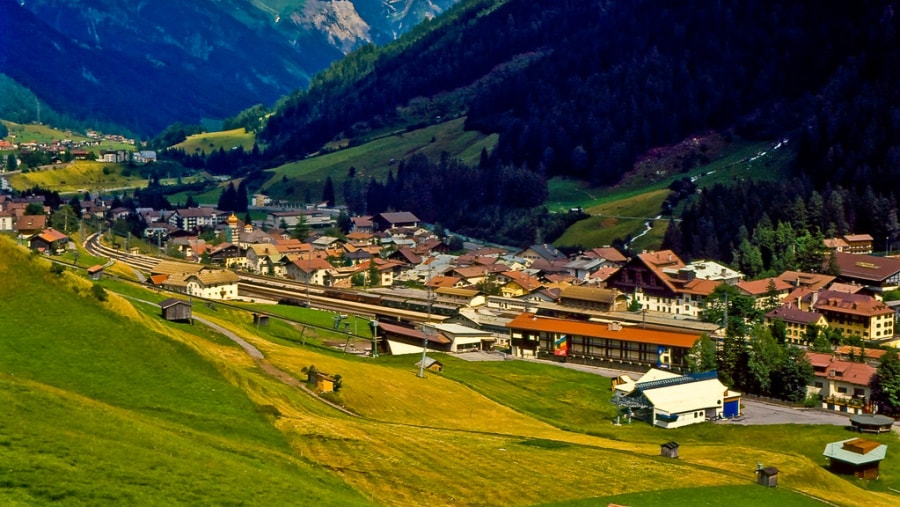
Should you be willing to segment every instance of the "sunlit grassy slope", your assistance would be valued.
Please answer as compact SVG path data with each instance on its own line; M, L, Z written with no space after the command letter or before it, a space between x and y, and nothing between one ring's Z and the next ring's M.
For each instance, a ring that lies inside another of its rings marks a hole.
M303 199L307 188L316 199L321 194L326 178L330 175L336 188L338 200L342 199L341 186L351 166L355 168L357 177L364 178L373 177L383 181L390 170L396 171L398 162L422 152L432 160L438 160L444 151L452 158L458 158L469 164L477 164L483 148L490 151L496 142L496 135L486 136L477 132L463 130L465 117L408 132L403 131L359 145L312 157L273 169L271 178L263 185L262 191L275 197Z
M108 189L133 188L140 188L147 185L147 180L141 176L137 170L116 164L79 160L46 169L13 175L10 179L10 183L13 188L19 190L27 189L37 186L62 193L67 193L83 191L96 191Z
M44 504L56 499L73 504L243 503L249 505L279 505L300 502L327 505L568 505L592 505L614 495L642 494L640 505L667 505L663 491L698 499L728 497L731 505L765 505L788 497L787 505L809 505L798 491L841 505L895 505L899 457L890 453L882 465L882 479L868 486L832 475L821 466L824 443L849 437L840 427L743 427L707 424L667 431L641 423L614 426L608 379L547 364L514 361L471 363L440 354L445 372L416 376L415 356L365 358L327 349L313 331L306 346L294 339L299 331L282 322L256 328L247 310L194 303L195 313L235 332L263 352L265 360L257 363L244 350L202 325L162 323L155 304L129 303L116 297L101 305L87 296L88 282L50 275L45 264L0 243L0 274L14 298L0 309L0 357L0 402L9 409L0 412L0 503ZM334 399L356 415L339 411L299 388L297 380L309 365L342 377L344 388ZM780 468L778 493L752 485L757 462ZM681 443L680 460L659 458L659 444L672 440ZM158 301L163 295L130 288L130 296ZM891 446L898 441L894 434L876 437ZM743 488L742 494L726 496L721 488Z
M181 149L188 154L200 153L201 152L208 154L221 149L227 151L239 146L249 152L253 147L255 140L255 135L242 128L216 132L207 132L190 136L184 141L173 146L172 148Z
M60 130L47 125L39 124L19 124L14 122L2 121L8 127L9 135L5 138L17 144L20 143L32 142L43 143L67 139L78 142L87 141L93 141L85 135L69 131ZM132 144L115 141L101 140L100 146L91 146L88 150L98 152L105 149L134 151L136 147Z
M547 203L549 209L559 211L581 206L591 217L572 225L554 244L558 246L582 246L587 248L608 245L618 238L625 240L643 233L647 220L658 216L663 202L669 193L668 187L675 179L692 178L700 189L718 184L733 184L746 180L765 180L783 177L794 157L792 145L778 141L758 142L734 141L721 145L710 162L685 171L664 171L660 167L668 167L667 161L678 160L677 156L660 160L645 160L635 165L636 169L625 177L620 185L610 188L591 187L577 180L558 178L553 179L548 183L549 197ZM635 251L659 249L669 220L654 220L650 232L636 240L632 246Z

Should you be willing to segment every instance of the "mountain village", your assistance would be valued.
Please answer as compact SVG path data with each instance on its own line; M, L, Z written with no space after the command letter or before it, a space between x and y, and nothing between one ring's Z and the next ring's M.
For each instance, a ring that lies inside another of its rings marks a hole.
M644 382L670 379L655 387L673 389L680 384L720 380L690 376L690 355L703 335L721 342L726 332L721 325L699 319L717 285L733 285L763 312L766 325L782 324L786 343L808 348L819 330L831 327L862 345L836 347L832 353L806 352L816 374L806 391L819 399L822 409L861 415L878 410L871 402L871 382L885 347L897 347L900 341L895 335L898 302L884 302L883 294L900 286L900 258L872 255L873 237L862 233L826 240L839 275L790 271L762 280L745 280L743 274L710 259L686 263L671 251L646 251L629 258L612 247L594 248L568 257L549 244L535 244L523 249L467 244L463 253L450 253L447 237L438 237L411 212L391 212L351 218L351 229L342 237L330 236L343 209L321 205L292 209L268 208L265 221L245 223L233 213L202 207L167 210L111 208L108 201L98 198L81 202L83 218L106 223L107 237L124 252L162 257L163 252L178 255L154 265L144 283L176 294L213 300L252 300L240 287L240 272L303 283L332 298L427 312L433 322L420 326L386 320L379 323L377 354L418 354L424 349L452 353L497 350L514 357L600 366L638 372L662 370ZM28 215L24 210L42 199L0 196L0 229L38 253L55 254L73 247L66 233L48 227L48 214ZM739 417L740 392L701 389L695 385L692 402L652 418L659 426L670 427L722 417ZM129 246L126 239L110 235L111 224L135 213L147 224L143 246ZM258 194L253 200L257 210L267 209L267 197ZM301 292L279 302L305 305ZM291 235L300 227L309 234L303 241ZM616 388L636 387L627 377ZM95 265L93 275L100 275L103 267ZM646 405L647 389L640 390Z

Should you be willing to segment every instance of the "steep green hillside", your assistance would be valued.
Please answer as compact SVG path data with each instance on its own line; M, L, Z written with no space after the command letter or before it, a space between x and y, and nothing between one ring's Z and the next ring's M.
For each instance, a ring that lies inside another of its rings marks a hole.
M16 248L9 239L0 236L0 277L4 282L4 301L0 308L0 414L0 504L45 504L55 500L68 504L133 504L220 503L277 504L300 493L325 505L357 505L367 503L328 474L291 454L289 446L267 417L211 363L191 348L114 311L135 315L115 297L102 304L90 296L90 285L69 275L53 276L45 263Z

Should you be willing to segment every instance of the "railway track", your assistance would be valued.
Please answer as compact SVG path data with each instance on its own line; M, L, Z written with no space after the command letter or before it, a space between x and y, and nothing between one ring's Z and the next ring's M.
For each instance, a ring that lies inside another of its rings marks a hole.
M291 304L306 306L317 309L357 315L367 318L385 318L415 324L426 322L440 322L446 319L446 315L395 308L374 302L361 301L353 299L377 299L377 296L367 296L363 293L349 289L327 288L286 279L269 277L240 271L234 271L239 276L238 295L246 299L261 299L281 302L290 300ZM103 245L99 240L99 234L94 234L85 241L85 249L95 256L109 258L138 270L145 275L149 275L161 259L143 255L129 254Z

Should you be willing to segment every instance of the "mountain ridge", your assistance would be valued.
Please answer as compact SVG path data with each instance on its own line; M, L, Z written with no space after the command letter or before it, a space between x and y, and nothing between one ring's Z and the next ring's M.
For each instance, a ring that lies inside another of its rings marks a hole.
M226 118L256 104L272 105L281 97L308 84L311 76L359 45L388 42L411 25L452 5L456 0L384 2L331 2L203 0L130 3L107 0L33 0L22 4L14 0L0 1L0 44L14 49L0 59L0 71L30 90L47 105L80 119L95 118L120 124L130 130L145 135L155 133L174 122L199 123L201 118ZM392 18L390 5L407 14ZM84 97L101 95L105 102ZM34 43L38 38L51 44Z

